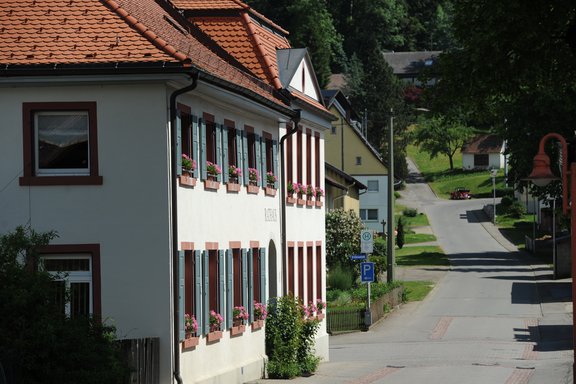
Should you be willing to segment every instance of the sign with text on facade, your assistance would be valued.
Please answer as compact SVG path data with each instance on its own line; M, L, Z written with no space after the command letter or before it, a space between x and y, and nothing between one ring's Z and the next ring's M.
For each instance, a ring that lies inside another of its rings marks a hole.
M362 230L361 233L361 252L364 253L368 254L373 253L373 245L374 241L373 236L373 231L371 230Z

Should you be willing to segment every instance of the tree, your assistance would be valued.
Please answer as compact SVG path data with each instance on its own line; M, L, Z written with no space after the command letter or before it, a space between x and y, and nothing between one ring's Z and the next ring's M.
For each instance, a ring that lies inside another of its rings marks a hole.
M326 260L328 268L339 266L353 268L354 265L348 256L358 253L360 249L360 236L363 226L363 224L359 217L352 211L345 211L342 209L335 209L326 213L326 249L327 255Z
M401 217L398 218L397 230L396 241L396 245L401 249L402 249L405 242L404 219Z
M421 118L418 123L415 133L415 139L417 144L425 151L429 153L431 159L443 154L448 157L450 165L450 169L454 170L453 156L473 134L471 128L456 120L450 119L440 115L436 115L428 119Z
M14 232L0 236L0 320L0 359L8 377L8 382L30 383L121 383L125 381L127 371L120 354L119 346L115 341L115 328L103 324L95 318L67 318L54 303L57 287L54 283L54 278L35 267L38 263L37 248L48 244L56 235L54 232L38 233L29 228L17 227Z
M441 56L439 68L442 74L442 80L435 88L434 102L438 105L458 105L474 114L477 121L484 126L491 127L507 141L508 158L511 166L510 181L517 181L527 176L531 169L532 159L537 150L539 140L546 133L554 131L571 138L573 134L573 122L576 118L576 6L573 0L560 0L552 2L528 2L521 0L511 0L503 2L498 0L460 0L454 2L453 26L458 48Z

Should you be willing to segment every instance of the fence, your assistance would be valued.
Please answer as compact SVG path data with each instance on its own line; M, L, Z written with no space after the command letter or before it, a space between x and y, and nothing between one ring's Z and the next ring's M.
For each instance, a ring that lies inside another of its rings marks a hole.
M144 338L140 339L132 339L120 340L121 347L125 357L131 369L129 384L155 384L159 383L159 338Z
M328 308L326 317L327 325L327 332L330 334L341 332L352 331L367 330L365 323L365 308L359 309L341 310ZM380 319L390 310L402 303L403 287L398 287L385 294L371 304L370 308L372 324Z

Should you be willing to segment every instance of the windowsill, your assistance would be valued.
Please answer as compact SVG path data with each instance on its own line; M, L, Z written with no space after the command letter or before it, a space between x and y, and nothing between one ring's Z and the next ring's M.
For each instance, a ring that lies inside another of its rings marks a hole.
M247 193L250 194L259 194L260 189L261 188L255 185L247 185Z
M227 192L238 192L240 191L241 185L237 183L229 182L226 184Z
M252 330L253 331L255 331L260 329L263 328L264 324L264 320L256 320L251 324Z
M22 186L29 186L74 185L103 185L103 176L25 176L20 178L18 183Z
M230 332L231 336L238 336L244 333L246 328L245 325L241 324L243 325L233 326L234 327L230 328Z
M204 189L207 190L217 190L220 188L220 184L218 181L214 180L207 179L205 180L204 181Z
M206 335L207 342L210 343L215 342L221 339L223 334L223 332L221 331L212 331Z
M199 344L199 337L187 337L182 343L182 349L184 350L194 348Z
M276 188L268 187L269 186L265 187L265 194L266 196L270 196L275 197L277 192Z
M182 175L179 176L179 181L181 186L192 186L192 187L196 186L196 178L195 178L191 176L182 174Z

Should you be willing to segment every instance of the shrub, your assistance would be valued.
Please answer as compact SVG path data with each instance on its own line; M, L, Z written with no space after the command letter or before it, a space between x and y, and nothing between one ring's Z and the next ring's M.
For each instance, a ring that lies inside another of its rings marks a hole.
M405 241L404 221L401 216L400 218L399 216L397 227L396 245L401 249L402 249L405 242Z
M514 201L513 197L509 196L503 196L500 203L503 208L507 208L511 206Z
M513 218L519 218L524 217L522 216L526 214L526 209L524 205L520 202L518 201L514 201L507 210L507 215Z
M280 298L270 300L268 306L268 315L265 335L266 353L269 357L269 361L267 369L270 378L287 379L295 377L300 372L297 360L297 353L300 336L302 330L300 309L295 299L291 296L285 296Z
M333 303L334 306L345 306L351 303L352 301L352 296L350 292L346 291L340 291L340 293L336 299Z
M331 302L335 301L338 297L343 291L336 289L330 289L326 291L326 298L327 302Z
M403 210L403 215L409 217L416 217L418 213L417 209L411 208L407 208Z
M329 270L328 275L327 282L329 287L333 289L337 289L345 291L351 289L353 282L353 275L350 271L346 270L339 266L337 266Z

